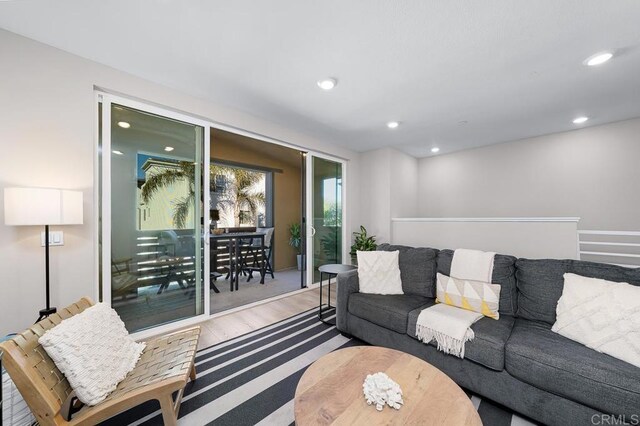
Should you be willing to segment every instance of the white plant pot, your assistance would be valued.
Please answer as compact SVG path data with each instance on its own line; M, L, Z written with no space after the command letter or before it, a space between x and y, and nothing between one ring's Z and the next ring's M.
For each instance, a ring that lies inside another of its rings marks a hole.
M304 262L304 256L300 254L298 255L297 256L297 269L298 271L302 271L303 270Z

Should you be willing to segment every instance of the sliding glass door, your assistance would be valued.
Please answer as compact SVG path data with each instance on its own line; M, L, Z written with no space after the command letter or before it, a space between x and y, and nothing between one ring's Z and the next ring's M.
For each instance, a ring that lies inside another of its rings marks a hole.
M205 126L189 122L188 118L128 101L106 97L102 103L102 198L102 230L101 234L103 298L117 311L130 332L137 331L205 314L204 284L205 260L204 252L209 250L203 239L203 223L208 223L208 209L203 209L204 203L208 203L202 171L206 170L204 150L205 144Z
M309 241L308 245L309 261L308 279L310 283L318 282L320 278L319 267L325 264L343 264L343 163L311 155L308 164L309 171L308 176L310 183L307 187L310 191L310 215L310 228L307 233Z
M212 123L172 111L102 92L98 97L98 228L99 288L100 299L116 310L129 330L142 337L194 323L215 312L228 309L223 299L230 295L242 299L253 285L260 300L318 282L320 265L345 263L344 198L345 163L320 154L306 153L277 144L272 145L246 136L242 141L237 134L217 129L217 157L212 167ZM274 227L269 261L271 270L265 277L264 285L246 276L237 292L224 283L231 255L228 249L211 250L213 233L219 234L221 227L230 230L244 227ZM237 150L240 158L229 157ZM211 274L212 253L215 273Z

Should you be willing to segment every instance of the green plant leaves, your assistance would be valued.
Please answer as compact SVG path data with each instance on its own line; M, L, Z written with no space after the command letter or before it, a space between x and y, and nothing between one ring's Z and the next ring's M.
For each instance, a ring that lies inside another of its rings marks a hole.
M353 232L354 238L354 242L351 248L350 255L355 256L357 251L375 251L377 247L375 236L368 235L365 227L361 225L360 228L360 232Z

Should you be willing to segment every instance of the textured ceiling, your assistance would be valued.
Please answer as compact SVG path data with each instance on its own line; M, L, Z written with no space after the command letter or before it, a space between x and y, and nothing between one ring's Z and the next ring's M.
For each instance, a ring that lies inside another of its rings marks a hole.
M219 104L230 106L361 152L390 145L417 156L427 156L432 146L439 146L442 153L577 128L570 122L576 115L589 115L588 126L640 116L640 1L634 0L439 0L361 0L347 1L331 0L213 1L197 0L15 0L0 2L0 27ZM586 57L606 49L616 49L616 58L598 68L581 65ZM317 79L333 75L340 82L332 92L322 92L316 85ZM389 119L403 122L394 132L384 126Z

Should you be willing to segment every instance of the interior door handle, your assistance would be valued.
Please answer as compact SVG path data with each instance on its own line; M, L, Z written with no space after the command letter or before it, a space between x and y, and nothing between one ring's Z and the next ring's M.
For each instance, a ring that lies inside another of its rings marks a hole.
M310 234L311 237L314 237L316 233L316 229L312 226L310 226L311 233Z

